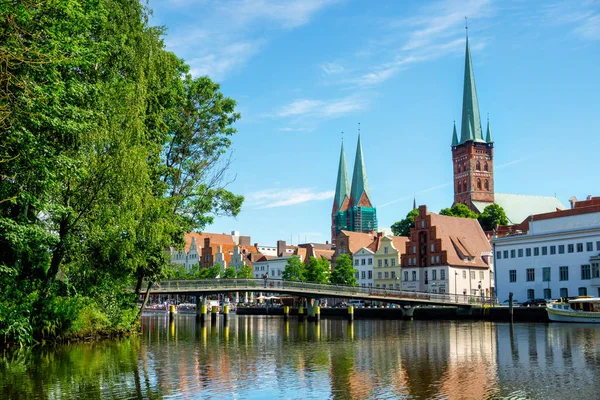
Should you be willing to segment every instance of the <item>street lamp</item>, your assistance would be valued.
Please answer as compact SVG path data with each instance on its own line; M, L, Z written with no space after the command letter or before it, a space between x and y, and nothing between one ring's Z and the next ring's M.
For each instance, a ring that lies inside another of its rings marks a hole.
M457 304L458 302L457 285L457 279L458 273L459 272L455 271L455 297Z

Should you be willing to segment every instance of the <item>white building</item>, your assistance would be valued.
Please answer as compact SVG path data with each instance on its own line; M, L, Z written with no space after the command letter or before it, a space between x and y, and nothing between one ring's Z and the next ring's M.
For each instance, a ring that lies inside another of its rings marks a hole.
M513 226L506 237L495 237L493 241L497 270L498 300L503 301L508 298L510 292L514 293L514 299L521 301L536 298L554 299L564 297L583 295L600 296L600 198L595 198L598 205L588 206L593 200L583 201L572 209L534 215L528 220L517 226Z
M374 252L366 247L362 247L352 255L353 262L356 273L357 282L358 286L365 288L373 287Z
M277 257L270 257L264 256L253 263L253 271L254 277L258 279L262 278L267 272L269 280L282 280L282 276L286 266L288 260L291 256ZM302 255L294 255L298 257L302 263L303 259Z

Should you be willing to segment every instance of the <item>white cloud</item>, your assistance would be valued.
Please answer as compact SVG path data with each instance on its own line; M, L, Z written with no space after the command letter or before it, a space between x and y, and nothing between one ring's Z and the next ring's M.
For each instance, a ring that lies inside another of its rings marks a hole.
M332 199L335 193L334 191L323 191L319 192L314 190L314 188L287 188L285 189L270 189L248 194L246 198L250 206L256 209L261 209L288 206L300 204L313 201Z
M310 116L324 118L332 118L336 117L364 109L366 106L366 101L364 97L353 95L346 97L332 100L322 100L302 99L296 100L282 107L273 115L277 117L289 117Z
M552 24L565 25L571 25L573 34L587 40L600 40L600 1L596 0L588 0L586 1L560 1L547 6L544 16L544 20Z
M328 75L331 75L343 73L345 69L342 65L334 63L326 63L321 65L321 69Z

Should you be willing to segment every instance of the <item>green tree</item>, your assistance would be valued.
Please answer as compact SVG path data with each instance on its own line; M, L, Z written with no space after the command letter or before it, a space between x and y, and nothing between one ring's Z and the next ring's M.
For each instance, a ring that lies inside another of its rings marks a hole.
M227 267L222 275L223 280L224 279L235 279L237 275L237 272L235 268L233 267Z
M222 277L223 273L223 269L221 264L216 264L212 266L208 268L207 267L208 272L207 277L209 279L213 279Z
M326 259L320 258L311 257L307 266L306 267L305 277L306 281L310 282L323 283L328 283L330 278L331 268L330 263Z
M497 226L504 226L509 224L508 220L505 212L503 208L497 204L491 204L485 208L483 212L478 216L478 220L484 231L490 231L496 229Z
M237 271L237 278L240 279L249 279L253 278L253 272L252 268L246 265L245 265Z
M414 220L416 216L418 216L418 209L413 209L407 214L406 218L395 223L391 227L392 232L396 236L410 236L410 230L414 225Z
M440 211L441 215L451 216L463 218L470 218L475 219L479 216L465 205L461 203L458 203L450 208L445 208Z
M353 267L352 260L348 254L342 254L337 258L336 262L335 267L331 273L331 277L330 280L332 284L348 285L355 286L357 285L356 271Z
M283 280L294 281L304 281L306 272L304 264L297 256L292 256L288 258L288 259L282 275Z

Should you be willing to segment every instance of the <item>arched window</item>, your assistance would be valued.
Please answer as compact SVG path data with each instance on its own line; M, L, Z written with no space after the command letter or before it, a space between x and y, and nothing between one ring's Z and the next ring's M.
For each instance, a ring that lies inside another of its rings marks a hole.
M489 191L489 183L487 179L484 182L484 187L486 191Z
M477 189L480 190L481 190L482 186L481 185L481 179L477 179Z
M466 178L464 181L463 179L463 183L462 187L464 192L466 192L470 189L468 189Z
M479 170L477 171L481 170L481 167L480 162L478 159L476 162L476 170Z
M488 171L488 163L486 162L484 162L484 171Z
M461 185L460 183L461 182L457 183L456 188L456 193L461 193Z

